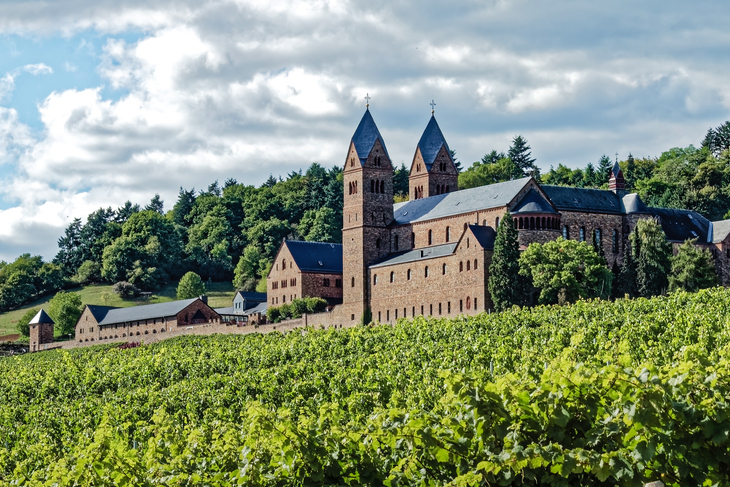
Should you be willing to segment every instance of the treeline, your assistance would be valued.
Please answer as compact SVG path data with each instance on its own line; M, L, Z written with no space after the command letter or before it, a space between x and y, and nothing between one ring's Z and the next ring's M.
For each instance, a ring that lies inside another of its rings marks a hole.
M291 172L285 179L271 177L259 187L239 183L233 179L227 179L221 187L217 181L201 191L180 188L178 199L167 212L158 194L144 207L127 202L119 208L100 208L88 216L85 222L78 218L69 225L58 242L59 251L51 263L43 263L40 256L21 255L14 263L0 262L0 311L12 309L40 296L65 288L83 284L128 282L141 290L153 290L191 270L206 280L219 281L233 280L236 289L251 290L261 283L283 237L312 241L341 242L343 191L342 168L336 167L328 170L314 162L305 172ZM402 200L408 194L408 169L402 165L394 171L395 192Z
M657 158L636 158L631 154L619 162L629 191L637 192L645 203L650 206L693 210L714 221L730 217L730 120L718 127L709 129L697 149L694 145L684 148L674 148L664 152ZM607 155L600 156L596 164L588 163L584 168L572 169L561 164L540 176L537 171L526 140L520 136L514 138L508 153L493 150L459 175L459 188L463 189L506 181L533 174L544 184L591 188L607 189L613 162Z

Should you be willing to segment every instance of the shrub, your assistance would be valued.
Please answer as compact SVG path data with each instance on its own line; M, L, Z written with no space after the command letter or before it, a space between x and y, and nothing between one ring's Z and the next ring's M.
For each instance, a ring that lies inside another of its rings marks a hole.
M140 291L137 287L130 283L125 281L121 281L114 284L112 288L112 291L124 299L130 299L138 296Z
M189 270L181 279L177 288L177 299L191 299L205 294L206 290L205 285L199 275Z
M37 314L38 310L34 308L30 308L32 309L27 310L22 317L18 320L17 328L20 334L25 337L29 337L29 323L33 318Z
M62 334L73 334L75 326L83 310L82 302L80 297L77 293L60 291L49 301L49 315L54 321L56 326Z

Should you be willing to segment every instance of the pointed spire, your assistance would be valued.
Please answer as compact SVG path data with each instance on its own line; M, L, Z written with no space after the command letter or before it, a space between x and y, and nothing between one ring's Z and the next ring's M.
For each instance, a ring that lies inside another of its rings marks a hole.
M42 308L31 320L28 324L53 324L55 323Z
M447 143L436 120L434 115L432 114L431 118L418 143L418 148L420 149L425 165L429 171L437 156L442 147L444 147L451 158L451 153Z
M625 193L625 180L621 169L617 159L616 160L612 169L609 181L609 189L615 193Z
M379 140L387 156L390 159L388 152L383 139L368 108L366 110L351 140L360 159L361 165L364 165L376 141Z

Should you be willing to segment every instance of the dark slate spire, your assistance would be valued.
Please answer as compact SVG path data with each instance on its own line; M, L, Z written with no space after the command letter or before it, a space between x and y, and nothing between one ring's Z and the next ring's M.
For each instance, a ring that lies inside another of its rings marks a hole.
M419 141L418 146L428 171L430 171L431 167L435 160L435 159L442 147L445 147L451 159L451 154L447 143L433 114Z
M42 308L31 320L28 324L54 324L54 322Z
M621 169L619 165L617 160L616 160L612 169L609 181L609 189L615 193L625 193L625 180ZM623 197L623 194L619 195Z
M367 158L372 150L376 140L379 140L387 156L390 159L388 152L383 139L368 109L367 108L352 138L352 142L354 145L362 166L364 165Z

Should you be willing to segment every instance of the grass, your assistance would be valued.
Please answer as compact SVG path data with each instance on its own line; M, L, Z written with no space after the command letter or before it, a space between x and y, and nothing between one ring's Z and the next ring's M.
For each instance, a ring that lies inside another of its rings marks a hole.
M176 290L178 282L174 281L158 291L154 292L150 298L145 300L140 298L129 300L124 300L112 292L112 285L90 285L67 290L67 292L75 292L79 294L83 304L100 305L119 307L129 307L148 304L153 304L172 301L176 299ZM17 322L29 308L49 310L48 302L54 296L50 295L25 305L21 308L0 314L0 336L17 333ZM214 308L231 307L234 295L234 290L230 282L214 282L207 284L208 305Z

